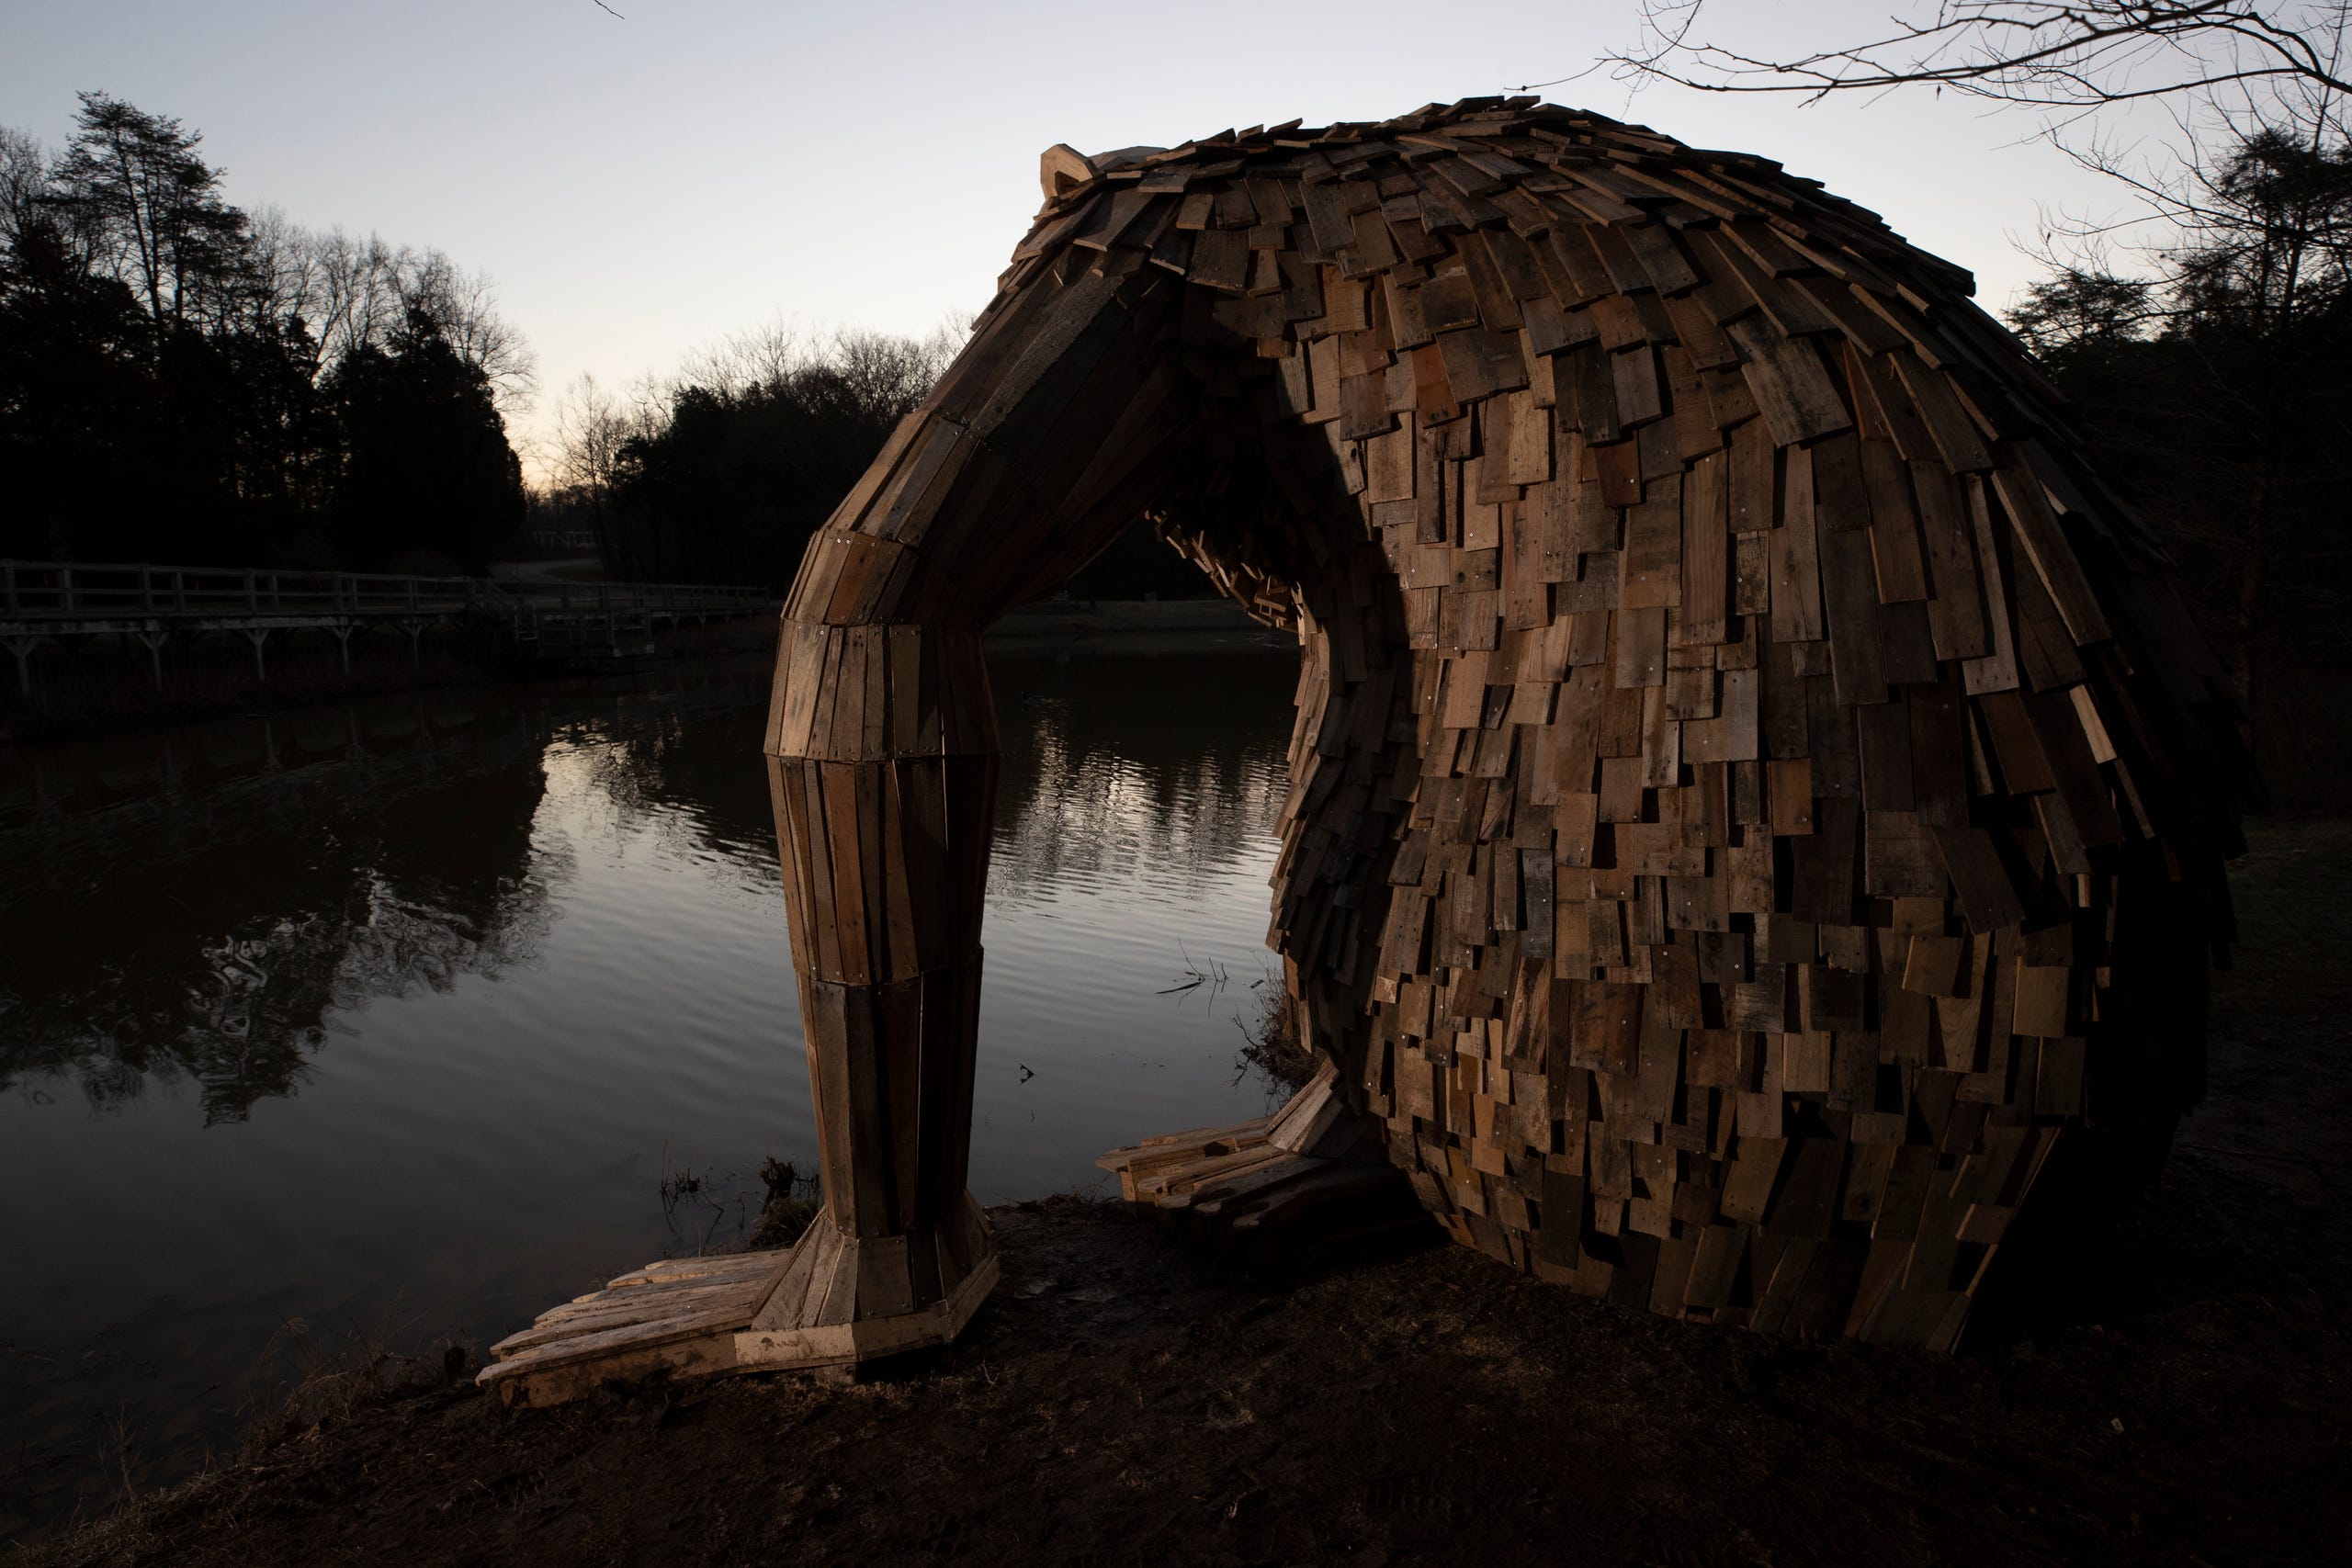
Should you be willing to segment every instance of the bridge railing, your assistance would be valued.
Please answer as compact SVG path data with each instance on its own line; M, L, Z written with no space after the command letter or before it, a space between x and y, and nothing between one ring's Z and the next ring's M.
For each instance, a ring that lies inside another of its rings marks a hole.
M106 563L71 563L0 560L0 617L22 621L114 618L181 619L209 617L263 618L302 615L395 616L407 614L440 615L470 612L503 616L520 614L634 610L660 614L750 614L775 604L775 596L761 589L714 585L582 582L555 580L507 580Z

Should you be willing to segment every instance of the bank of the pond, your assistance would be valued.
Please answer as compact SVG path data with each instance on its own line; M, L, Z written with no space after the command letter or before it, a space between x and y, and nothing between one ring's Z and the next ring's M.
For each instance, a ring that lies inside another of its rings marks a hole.
M1791 1346L1580 1303L1450 1246L1339 1258L1291 1280L1244 1280L1172 1256L1148 1228L1079 1204L998 1212L1006 1273L996 1300L941 1366L897 1381L839 1388L796 1378L634 1393L548 1412L503 1413L459 1382L285 1434L190 1488L141 1504L33 1562L291 1565L331 1561L507 1564L1001 1562L1049 1563L1410 1562L1690 1563L2301 1561L2338 1541L2347 1432L2342 1303L2320 1284L2272 1278L2167 1291L2161 1305L1942 1362L1848 1346ZM2215 1217L2177 1194L2140 1245L2209 1280L2235 1260L2160 1233Z
M2098 1298L2017 1338L1975 1342L1951 1361L1849 1345L1795 1345L1660 1321L1524 1282L1476 1253L1409 1241L1312 1258L1288 1276L1247 1278L1177 1252L1153 1229L1081 1201L1001 1208L1004 1281L961 1343L921 1373L846 1388L791 1378L618 1394L552 1412L503 1413L456 1381L269 1433L208 1477L28 1554L34 1564L308 1564L322 1561L527 1564L897 1562L934 1555L972 1562L2232 1562L2331 1560L2338 1553L2352 1456L2345 1208L2352 949L2344 893L2352 823L2265 823L2237 876L2247 940L2236 972L2217 977L2212 1097L2186 1126L2164 1186L2120 1240Z

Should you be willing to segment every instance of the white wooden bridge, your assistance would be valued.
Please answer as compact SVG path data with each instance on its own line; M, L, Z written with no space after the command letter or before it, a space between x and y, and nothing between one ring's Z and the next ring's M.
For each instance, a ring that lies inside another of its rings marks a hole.
M272 635L315 628L336 637L346 673L350 667L349 638L356 631L377 626L406 633L413 660L419 638L433 626L485 625L524 650L572 653L641 648L661 626L773 614L780 601L767 590L712 585L578 582L545 578L505 580L0 559L0 638L15 658L20 692L31 692L33 651L45 641L108 637L135 641L148 649L153 680L163 684L163 649L171 638L217 633L242 636L252 647L257 678L266 679L266 645Z

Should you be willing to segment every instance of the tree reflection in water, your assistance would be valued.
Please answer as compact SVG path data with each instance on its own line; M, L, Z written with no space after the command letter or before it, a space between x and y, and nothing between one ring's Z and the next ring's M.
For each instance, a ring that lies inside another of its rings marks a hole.
M243 1120L259 1100L295 1093L344 1014L368 1003L528 963L552 920L569 862L561 835L533 835L551 769L563 769L626 827L655 812L716 856L774 862L773 817L755 752L761 675L748 669L692 692L547 693L525 689L421 693L412 700L196 726L174 732L16 748L0 759L0 1089L62 1079L101 1110L179 1078L198 1084L206 1122ZM1176 903L1270 829L1283 795L1289 665L1255 652L1233 656L999 660L1004 768L989 895L1014 907L1057 893L1133 881Z
M1180 902L1211 873L1238 863L1274 825L1288 781L1282 739L1289 728L1295 664L1256 650L1234 655L1117 660L992 660L1004 766L989 887L992 905L1018 907L1046 893L1122 881L1140 882Z
M344 1014L368 1002L528 963L554 916L550 889L567 874L562 845L533 841L551 750L592 759L602 784L626 810L695 800L688 825L732 847L766 821L756 769L741 768L741 807L714 820L707 779L672 780L689 754L678 733L698 712L740 711L757 691L750 672L693 694L552 697L527 690L421 694L412 702L212 724L172 733L20 748L0 764L0 945L11 957L0 978L0 1089L47 1078L72 1081L96 1109L139 1095L148 1084L186 1078L199 1086L206 1122L243 1120L259 1099L293 1093Z

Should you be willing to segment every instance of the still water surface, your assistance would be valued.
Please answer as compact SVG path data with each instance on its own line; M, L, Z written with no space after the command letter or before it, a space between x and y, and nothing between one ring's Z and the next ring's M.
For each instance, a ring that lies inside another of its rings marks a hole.
M432 692L152 734L0 750L0 1537L92 1502L126 1450L142 1485L186 1472L287 1366L293 1335L331 1342L356 1327L414 1347L448 1335L482 1344L627 1265L733 1241L759 1201L763 1157L812 1158L815 1142L759 735L766 682L749 671L690 676L687 690ZM1270 1089L1238 1069L1238 1024L1256 1016L1295 658L1280 652L994 660L1005 763L990 879L971 1187L985 1203L1093 1183L1095 1154L1140 1134L1257 1114ZM688 1168L702 1190L664 1201L662 1178Z

